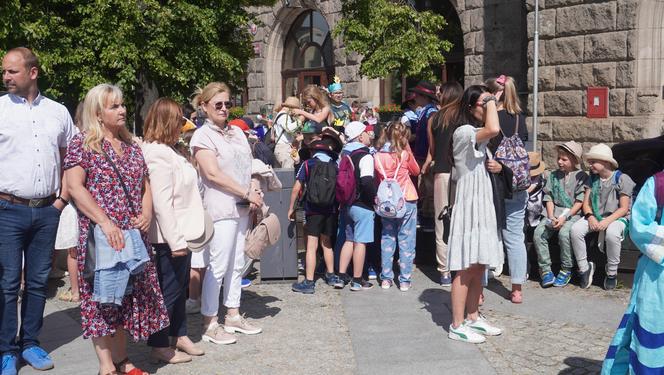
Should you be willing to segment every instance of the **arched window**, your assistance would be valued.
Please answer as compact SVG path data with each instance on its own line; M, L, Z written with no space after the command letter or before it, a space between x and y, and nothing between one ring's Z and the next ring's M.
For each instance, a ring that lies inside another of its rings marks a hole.
M322 14L316 11L308 10L301 14L292 25L286 37L282 64L283 94L284 98L288 96L297 94L308 84L327 85L327 77L334 74L333 51L329 26Z

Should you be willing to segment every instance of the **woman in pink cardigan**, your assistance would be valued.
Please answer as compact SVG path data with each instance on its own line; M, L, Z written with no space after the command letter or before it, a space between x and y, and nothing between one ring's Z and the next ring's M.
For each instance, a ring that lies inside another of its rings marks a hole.
M377 153L373 156L378 184L386 180L385 184L379 185L375 208L378 215L382 217L381 256L382 267L381 278L381 287L388 290L393 284L394 273L392 267L394 254L398 240L399 251L399 264L400 268L399 285L401 291L406 291L410 289L415 253L417 217L417 204L418 196L417 191L410 177L419 175L420 169L409 146L410 129L401 123L396 121L388 124L376 144ZM390 181L394 181L398 186L390 187Z

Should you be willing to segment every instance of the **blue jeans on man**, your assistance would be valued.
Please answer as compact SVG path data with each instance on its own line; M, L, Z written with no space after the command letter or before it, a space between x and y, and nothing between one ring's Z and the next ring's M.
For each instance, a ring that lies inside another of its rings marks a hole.
M11 353L17 354L22 351L39 345L38 337L42 327L48 277L51 266L51 261L60 214L59 210L51 205L40 208L33 208L0 200L0 257L0 280L2 291L0 305L0 351L3 355ZM20 288L22 270L24 270L25 283L21 307L21 325L17 339L16 335L18 327L17 301Z

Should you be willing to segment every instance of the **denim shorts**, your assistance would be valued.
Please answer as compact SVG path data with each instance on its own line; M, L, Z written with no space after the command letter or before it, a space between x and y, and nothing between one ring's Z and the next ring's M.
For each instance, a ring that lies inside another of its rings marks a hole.
M375 215L374 211L357 206L352 206L347 209L345 233L346 235L346 241L361 243L372 243L374 240L374 225Z

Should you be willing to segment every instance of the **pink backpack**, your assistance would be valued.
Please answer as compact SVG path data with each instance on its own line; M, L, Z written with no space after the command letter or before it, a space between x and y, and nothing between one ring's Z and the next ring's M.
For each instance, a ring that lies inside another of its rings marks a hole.
M336 187L335 191L336 201L342 206L350 206L358 199L357 188L358 173L356 172L355 165L353 158L357 155L361 155L360 158L369 153L367 148L364 147L353 151L349 154L342 156L340 163L336 181Z

